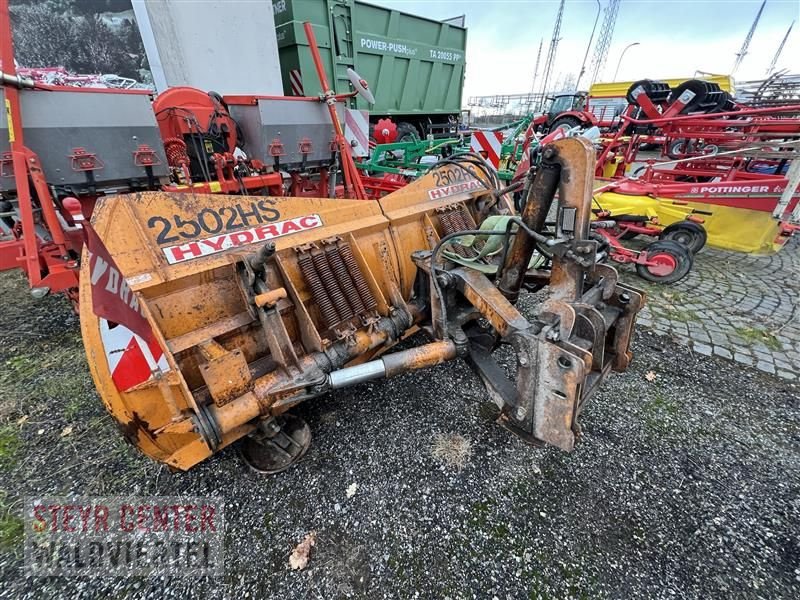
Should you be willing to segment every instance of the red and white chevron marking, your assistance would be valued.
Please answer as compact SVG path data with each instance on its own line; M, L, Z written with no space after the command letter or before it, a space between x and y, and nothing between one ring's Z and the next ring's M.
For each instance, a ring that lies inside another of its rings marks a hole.
M298 96L305 96L304 91L301 74L298 69L292 69L289 73L289 78L292 91L293 95Z
M476 130L472 132L470 146L471 151L478 153L485 157L488 162L497 169L499 166L503 136L502 132L485 131Z
M369 155L369 114L367 110L345 109L345 138L351 146L351 153L353 157L365 157Z
M105 319L99 319L101 337L112 379L117 389L122 392L147 381L158 371L167 372L170 368L164 354L156 341L148 344L141 338L125 327L118 324L112 324Z

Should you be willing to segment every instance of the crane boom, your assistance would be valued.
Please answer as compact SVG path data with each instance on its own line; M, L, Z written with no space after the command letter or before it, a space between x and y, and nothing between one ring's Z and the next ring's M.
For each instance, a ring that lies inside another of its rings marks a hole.
M531 91L532 95L535 91L536 80L538 76L540 62L542 49L543 45L543 38L541 38L539 46L535 63L534 71L532 80Z
M540 101L540 109L543 107L547 93L549 80L555 59L558 44L564 8L565 0L561 0L559 7L553 32L545 63L542 84L542 97Z
M605 65L615 26L621 0L610 0L610 1L604 12L604 17L590 68L591 76L590 84L594 83L602 72Z
M792 30L795 21L792 21L773 58L766 72L767 76L771 75L775 68L778 60L782 52L786 42Z
M540 38L540 42L535 63L534 71L531 86L528 103L526 109L529 113L532 107L531 105L534 101L534 95L536 87L536 82L538 75L541 56L543 44L543 38Z
M736 55L736 59L731 71L732 76L737 70L748 51L749 46L765 6L767 0L763 0L758 12L747 34L740 50Z

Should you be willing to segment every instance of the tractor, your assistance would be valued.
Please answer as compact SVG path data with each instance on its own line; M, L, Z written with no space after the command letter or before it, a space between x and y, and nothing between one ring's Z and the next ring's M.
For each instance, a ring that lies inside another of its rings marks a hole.
M545 113L537 116L533 121L536 131L542 133L547 133L560 128L568 130L578 126L585 127L590 127L597 124L597 119L588 109L588 92L578 92L573 94L561 94L548 98L551 102Z

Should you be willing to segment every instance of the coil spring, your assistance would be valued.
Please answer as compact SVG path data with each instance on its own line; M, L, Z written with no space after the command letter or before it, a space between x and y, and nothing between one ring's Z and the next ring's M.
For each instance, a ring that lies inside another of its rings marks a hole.
M311 255L314 266L322 282L338 313L344 322L353 318L354 314L342 290L337 282L337 279L330 266L326 257L325 253L320 250L315 250Z
M457 219L461 226L461 230L473 230L477 228L477 226L467 207L459 203L455 209L458 216ZM468 249L470 252L471 257L477 256L478 252L475 250L480 250L484 244L482 241L476 241L471 248Z
M439 220L446 236L447 235L457 232L457 226L453 219L452 211L446 211L438 213Z
M315 302L319 309L326 326L329 329L338 324L341 320L316 271L310 254L306 252L298 253L298 263L301 271L310 289Z
M457 219L462 226L463 230L475 229L476 225L471 215L465 206L459 203L454 210L457 214Z
M377 302L354 256L351 248L348 242L344 241L339 241L338 246L341 257L355 285L357 292L367 311L371 311L377 308Z
M363 314L366 310L354 283L336 245L332 243L326 246L325 250L325 254L329 264L341 288L346 294L346 299L356 315Z
M461 220L454 210L448 210L439 214L439 218L446 235L449 235L467 229L462 224ZM475 253L471 249L455 243L452 247L457 254L464 258L470 258L475 256Z

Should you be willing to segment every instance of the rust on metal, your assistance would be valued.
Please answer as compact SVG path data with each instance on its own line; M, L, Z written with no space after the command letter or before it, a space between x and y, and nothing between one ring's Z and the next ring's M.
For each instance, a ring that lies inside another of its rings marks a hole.
M288 298L285 288L280 288L272 290L259 294L254 298L256 306L260 308L272 308L279 302L277 301Z
M440 241L448 235L478 228L487 215L511 215L511 205L491 187L491 174L471 164L482 184L447 195L437 190L437 169L456 168L444 162L424 176L377 201L295 197L248 199L238 196L154 192L99 199L93 222L154 332L146 369L131 386L115 371L123 361L109 340L107 324L93 314L87 261L84 256L80 295L83 335L92 374L103 401L131 441L147 455L176 469L188 469L244 437L247 453L261 471L274 471L269 448L276 440L295 439L283 427L306 431L285 413L298 404L328 391L334 378L390 377L464 356L486 384L489 395L501 408L501 423L528 441L572 449L579 433L578 417L588 397L611 369L624 370L630 360L630 335L644 295L620 283L613 268L595 264L594 242L586 238L591 207L591 144L573 138L556 142L534 178L522 220L534 233L551 236L552 263L540 269L526 269L537 242L519 227L501 263L500 256L478 257L476 250ZM546 285L544 298L525 316L513 305L526 284ZM214 211L231 228L207 233L197 220L197 235L173 237L176 231L191 232L199 211ZM514 348L517 372L509 376L492 355L500 344ZM555 233L545 231L545 218L558 187L559 222ZM431 339L395 353L391 347L420 330Z
M386 377L392 377L410 371L434 366L455 358L457 354L457 348L450 339L426 344L422 346L384 355L382 359L385 366Z

